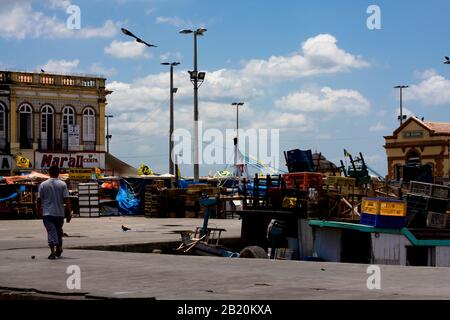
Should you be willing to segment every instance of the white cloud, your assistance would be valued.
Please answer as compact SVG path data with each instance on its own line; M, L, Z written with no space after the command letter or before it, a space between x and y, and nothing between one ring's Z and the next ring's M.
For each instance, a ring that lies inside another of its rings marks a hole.
M388 129L380 122L377 123L373 125L369 128L369 131L374 132L382 131L386 131Z
M450 103L450 81L444 77L440 75L434 70L425 70L421 75L422 81L418 84L410 86L410 88L406 89L404 93L405 100L410 101L418 101L422 103L427 106L435 106Z
M90 68L89 71L91 73L97 74L105 76L113 76L117 74L117 70L114 67L108 68L103 67L100 63L93 63Z
M187 26L188 24L186 21L176 16L172 17L170 17L158 16L156 19L156 23L161 24L166 24L177 27Z
M134 41L123 41L113 40L110 45L104 48L104 52L113 56L117 58L130 58L134 59L143 58L149 58L152 56L147 52L147 48L145 45L138 43Z
M0 7L0 21L3 21L0 25L0 36L4 38L13 38L17 39L34 38L76 38L113 37L117 32L117 26L112 20L108 20L100 27L91 27L82 25L80 30L74 30L67 28L65 20L61 20L54 16L49 16L39 11L34 11L29 1L20 1L6 4ZM53 5L62 6L65 2L57 2L55 1Z
M366 100L362 94L357 91L345 89L339 90L334 90L328 87L324 87L318 92L313 92L304 90L290 94L276 101L275 102L275 106L283 110L307 112L316 112L337 113L366 114L370 109L370 103Z
M42 66L42 69L46 72L52 72L65 74L67 73L71 73L75 71L79 71L77 69L80 61L78 59L72 60L56 60L50 59L46 64Z
M320 35L310 38L302 44L302 51L289 56L273 56L266 60L253 59L247 62L243 70L244 75L256 77L265 77L264 80L275 78L295 78L325 74L332 74L347 71L354 69L368 67L370 64L359 57L346 52L338 47L336 38L329 34L320 34Z
M182 54L179 52L165 52L160 55L160 61L163 62L169 62L169 60L171 60L170 62L174 61L178 61L179 62L182 58Z
M336 90L326 87L318 91L300 91L279 99L275 108L260 107L255 104L258 98L269 96L274 83L267 80L285 81L291 78L305 77L317 74L338 73L368 66L365 61L344 51L336 46L336 39L330 35L320 35L309 39L303 45L303 52L290 56L270 58L266 60L252 60L244 64L242 68L207 71L205 81L200 89L200 118L208 127L225 128L235 128L235 109L230 106L231 101L240 100L245 101L245 105L240 114L241 127L246 128L275 128L299 132L317 132L317 123L323 115L316 116L312 111L328 112L333 115L338 113L365 114L370 110L370 104L357 90ZM115 81L108 84L108 88L114 92L108 97L108 107L110 112L116 116L116 129L122 134L150 137L152 135L167 135L169 86L169 71L165 71L128 82ZM192 98L192 85L182 63L174 71L174 84L178 91L175 96L175 126L190 129L193 121ZM261 65L269 68L270 76L261 76L261 72L255 66L256 61ZM161 54L160 58L173 59L174 55L170 52ZM283 71L293 71L286 76ZM117 50L121 53L131 50ZM297 65L297 59L304 61ZM273 63L275 59L281 63ZM120 49L118 44L114 49ZM112 52L112 45L108 50ZM306 97L308 101L302 101Z
M64 10L70 6L71 5L71 1L69 0L48 0L50 7L53 8L64 9Z

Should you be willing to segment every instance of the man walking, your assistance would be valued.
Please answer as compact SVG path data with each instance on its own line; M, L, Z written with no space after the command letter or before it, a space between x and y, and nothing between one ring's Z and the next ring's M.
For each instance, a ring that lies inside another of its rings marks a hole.
M48 259L54 260L56 257L60 257L63 251L62 246L63 228L65 212L68 212L67 219L68 223L70 220L70 212L71 212L69 195L66 183L58 179L60 171L58 166L51 166L49 169L50 179L40 184L38 191L38 198L37 200L38 212L43 214L43 222L48 234L48 242L51 252ZM65 203L67 207L63 207Z

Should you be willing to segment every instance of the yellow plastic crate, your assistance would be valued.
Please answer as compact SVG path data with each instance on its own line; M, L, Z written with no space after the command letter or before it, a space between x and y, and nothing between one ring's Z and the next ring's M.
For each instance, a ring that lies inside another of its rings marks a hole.
M379 214L380 203L381 202L375 199L365 198L364 198L362 202L362 212L368 214Z
M349 187L355 187L356 183L356 179L354 178L349 177L333 176L328 176L326 180L326 185L330 186Z
M406 203L403 201L386 199L382 198L364 198L362 202L362 212L368 214L381 215L385 216L389 216L406 217Z

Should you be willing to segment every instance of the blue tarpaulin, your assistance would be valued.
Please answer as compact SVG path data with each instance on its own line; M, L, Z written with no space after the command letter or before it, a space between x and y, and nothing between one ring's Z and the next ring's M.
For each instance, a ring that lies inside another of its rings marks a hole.
M120 185L118 193L116 197L119 207L119 213L127 215L132 215L139 214L139 207L140 201L139 197L135 193L133 189L128 182L123 179L120 180Z
M0 200L0 202L2 202L7 200L12 199L17 197L17 193L14 193L9 196L4 198L2 198Z

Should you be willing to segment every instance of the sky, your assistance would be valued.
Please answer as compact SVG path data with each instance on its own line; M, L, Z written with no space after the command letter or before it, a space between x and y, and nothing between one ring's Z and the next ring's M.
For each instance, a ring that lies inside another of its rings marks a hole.
M193 69L193 36L178 34L180 29L205 27L207 31L198 41L198 69L206 72L206 80L199 89L199 117L205 129L212 128L223 131L235 128L236 110L230 103L237 101L245 102L239 113L240 129L279 129L280 168L285 170L282 151L296 149L318 151L334 163L344 158L343 148L354 154L362 153L370 166L383 175L388 171L383 136L391 134L398 125L399 93L393 87L400 84L410 86L404 93L403 113L432 121L448 121L450 97L450 65L443 65L444 56L450 55L450 43L448 39L450 2L441 0L417 1L359 1L316 0L312 1L284 1L230 0L226 1L164 0L39 0L0 0L0 68L36 71L42 68L48 72L93 74L107 77L107 88L114 92L108 96L107 113L115 116L110 120L111 152L132 165L147 164L156 172L167 173L169 114L169 69L160 62L179 61L174 73L174 84L178 91L175 96L175 127L191 130L193 121L193 88L187 71ZM66 24L72 13L66 11L74 5L80 9L80 28L72 30ZM149 48L120 33L121 26L157 47ZM200 166L201 174L207 174L226 166L225 164ZM192 165L181 165L183 175L192 175ZM230 161L228 155L229 147L225 147L225 161ZM378 11L367 10L372 4Z

